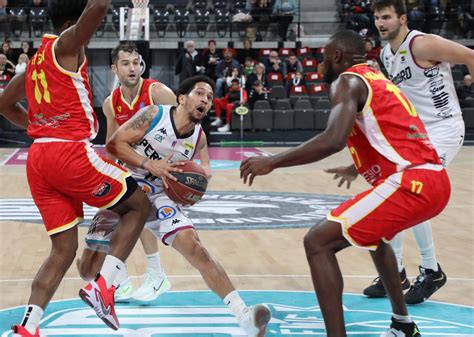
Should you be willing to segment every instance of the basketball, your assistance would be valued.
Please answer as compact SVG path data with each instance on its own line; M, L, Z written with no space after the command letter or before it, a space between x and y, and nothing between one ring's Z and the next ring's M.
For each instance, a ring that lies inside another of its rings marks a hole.
M179 180L175 181L170 179L165 179L168 185L168 189L165 188L165 192L168 197L175 202L182 205L191 205L200 200L206 191L208 183L206 174L203 168L193 161L186 161L185 164L179 167L184 172L175 172L171 173Z

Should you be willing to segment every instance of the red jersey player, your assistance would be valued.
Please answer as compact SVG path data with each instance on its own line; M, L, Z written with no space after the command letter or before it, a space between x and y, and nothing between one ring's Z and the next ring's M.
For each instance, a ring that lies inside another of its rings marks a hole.
M390 297L393 313L391 326L384 336L420 336L417 326L409 317L404 299L395 256L388 242L396 233L437 215L446 205L450 195L450 185L448 177L428 138L426 131L413 106L394 84L387 80L380 72L358 63L365 53L363 37L352 31L341 31L331 37L324 51L325 80L331 84L330 94L332 109L326 130L306 143L275 156L250 158L241 163L241 177L251 185L256 176L270 173L273 169L315 162L341 150L347 145L353 158L355 168L373 187L343 203L331 212L325 220L311 228L303 240L314 286L325 323L328 337L346 337L342 303L343 280L335 255L339 251L351 245L369 249L373 260Z
M87 74L87 62L83 48L91 38L106 14L110 0L69 1L63 0L50 0L48 10L56 35L44 35L40 47L29 63L26 73L13 80L0 98L0 108L7 117L16 109L17 102L26 96L29 105L28 120L28 134L35 140L29 151L27 163L27 178L33 198L40 211L52 244L51 252L33 280L31 295L21 324L13 327L14 336L39 336L39 323L44 310L75 257L77 246L77 225L83 218L83 201L96 207L109 209L121 216L121 220L112 239L109 252L98 276L80 291L81 298L94 309L100 318L113 329L118 329L119 325L114 308L114 281L119 270L125 267L123 263L136 243L150 210L148 199L125 169L99 156L93 149L90 142L96 135L98 126L97 119L92 107L92 96ZM180 170L165 160L148 162L145 166L156 176L172 178L170 172ZM135 163L137 167L143 163Z

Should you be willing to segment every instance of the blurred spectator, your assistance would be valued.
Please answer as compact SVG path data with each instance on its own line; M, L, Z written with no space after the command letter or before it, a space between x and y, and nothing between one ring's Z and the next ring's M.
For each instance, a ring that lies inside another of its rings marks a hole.
M31 58L34 54L35 53L34 49L33 49L28 41L22 41L20 47L20 49L18 55L23 53L27 54L28 58Z
M238 61L234 57L234 50L230 48L226 48L223 52L223 58L216 66L216 70L215 74L216 80L216 89L215 96L219 98L224 95L225 83L225 77L230 74L233 68L236 68L240 70L240 65Z
M263 100L269 100L268 90L266 89L261 81L258 80L254 82L252 89L251 89L249 94L248 103L249 107L253 110L256 101Z
M254 60L250 57L246 57L245 62L244 60L243 74L246 78L247 79L250 74L254 73Z
M375 60L367 60L367 64L370 65L368 66L378 71L382 71L379 63Z
M8 39L9 37L8 31L9 29L8 25L7 14L6 10L7 6L8 5L7 0L0 0L0 31L3 32L3 37L4 39Z
M222 132L226 132L230 130L231 117L232 111L235 106L245 104L247 101L247 95L246 91L242 88L238 79L232 79L231 86L228 92L225 97L221 98L214 98L213 102L216 115L216 120L210 125L215 126L219 126L223 124L222 115L222 109L226 109L226 124L223 126L218 128L218 131Z
M217 51L216 46L216 41L214 40L209 40L208 43L208 49L204 51L203 56L203 65L205 68L205 74L209 77L215 81L216 81L215 73L216 71L216 66L217 64L221 59L220 53Z
M7 85L10 80L14 75L15 74L14 65L7 59L6 55L0 53L0 92L3 92L4 89Z
M377 62L378 64L379 60L379 52L378 50L374 48L374 44L373 44L372 40L367 38L365 42L365 46L366 56L365 56L367 61L372 60Z
M295 75L292 79L287 82L286 87L286 89L289 96L290 93L292 88L298 86L304 86L305 84L305 82L303 74L301 71L297 71L296 70Z
M301 63L297 58L295 54L291 52L288 57L284 62L282 72L284 78L286 79L288 73L294 73L298 71L302 73L303 73L303 67Z
M257 35L256 40L261 42L262 38L261 32L266 32L270 23L270 18L272 11L271 6L270 8L269 0L256 0L251 3L250 14L253 18L253 22L257 23Z
M30 0L30 7L46 7L47 5L47 1L45 0Z
M265 71L265 66L261 63L257 63L254 67L254 73L249 75L246 82L245 87L246 91L249 93L251 90L254 84L257 80L261 81L266 89L270 88L269 87L268 82L266 78Z
M287 41L287 34L289 26L293 20L293 17L298 14L297 7L295 0L276 0L273 6L273 10L272 12L273 16L273 20L278 23L279 30L279 34L282 41Z
M424 6L422 0L407 0L406 5L406 7L408 23L410 29L420 30L423 28L425 17L424 10Z
M12 48L11 50L11 45L9 41L4 41L2 44L2 54L4 54L7 58L7 59L13 63L16 61L14 55Z
M27 54L23 53L21 54L20 54L18 58L18 62L16 66L15 67L15 74L20 74L26 71L26 69L29 59Z
M181 55L178 58L175 68L175 74L179 75L180 80L179 81L180 83L185 79L200 73L203 73L205 69L202 65L201 55L195 50L195 46L194 41L185 41L185 49Z
M354 30L358 32L364 29L371 29L371 20L370 1L358 0L346 0L343 4L343 13L342 15L343 19L346 23L346 29Z
M257 50L252 49L252 42L251 40L246 38L243 42L243 48L238 50L237 53L237 59L241 65L244 65L245 59L248 57L252 58L253 60L257 60L258 56Z
M278 51L272 50L269 55L269 58L265 60L264 61L265 66L265 70L267 74L272 72L276 73L280 73L283 74L283 65L278 55Z
M227 74L226 79L226 88L230 88L232 86L232 82L235 78L236 79L239 81L239 85L241 82L241 73L240 69L236 68L233 68L230 73L231 74Z
M471 75L468 74L464 76L464 77L462 86L458 88L457 92L459 100L463 100L467 98L474 98L474 87L472 84L472 79Z

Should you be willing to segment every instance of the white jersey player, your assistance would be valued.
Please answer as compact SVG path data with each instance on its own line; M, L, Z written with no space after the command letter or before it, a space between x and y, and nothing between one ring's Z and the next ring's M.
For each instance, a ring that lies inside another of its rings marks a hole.
M168 198L164 192L167 186L165 177L176 180L169 170L162 170L163 165L173 159L174 167L179 169L180 161L192 159L195 152L208 145L200 123L210 110L214 94L214 82L205 76L194 76L182 82L177 92L178 106L149 106L140 110L129 120L118 129L107 143L107 151L127 165L140 185L150 192L149 197L154 207L146 227L166 244L171 246L183 255L201 274L207 285L220 297L236 317L239 324L249 337L264 336L266 329L272 314L266 305L260 304L250 307L246 306L222 267L209 253L200 240L191 220L181 213L179 206ZM110 239L110 230L91 238L91 243L98 242L103 245ZM96 261L90 261L86 265L94 266ZM103 253L98 252L96 258L99 259ZM96 227L102 225L95 222Z
M405 6L402 0L375 0L371 6L374 11L375 23L382 40L388 41L381 54L381 59L391 79L402 91L409 98L426 127L429 137L444 165L448 165L452 161L462 145L464 137L464 124L450 69L451 65L458 64L466 64L471 74L474 74L474 51L461 45L438 36L409 30L407 26L407 18ZM437 290L446 283L446 276L441 269L436 258L430 221L426 221L412 228L421 254L422 262L420 268L420 274L405 295L406 303L415 304L425 301ZM402 262L402 254L403 232L392 240L392 245L396 254L403 286L409 285L408 280L404 280L405 272ZM378 297L385 296L385 290L379 279L373 285L365 289L364 293L371 297Z

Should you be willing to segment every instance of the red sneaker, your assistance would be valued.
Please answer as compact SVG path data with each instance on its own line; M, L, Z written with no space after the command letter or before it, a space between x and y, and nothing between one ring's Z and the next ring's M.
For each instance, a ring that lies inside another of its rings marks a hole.
M102 319L106 325L115 330L119 329L120 325L114 308L114 298L115 286L112 286L108 289L107 289L105 280L99 273L95 280L90 282L86 287L80 289L79 294L80 298L87 304L94 309L98 317Z
M18 325L16 325L12 327L13 335L13 337L40 337L39 332L39 326L36 330L34 334L32 334L27 330L26 330L24 326Z

